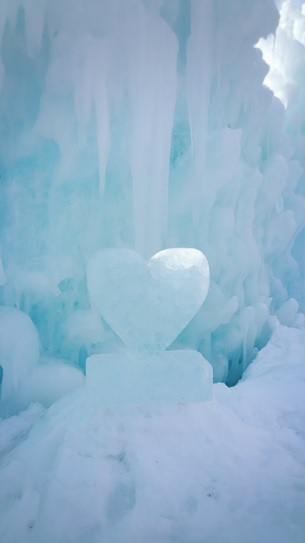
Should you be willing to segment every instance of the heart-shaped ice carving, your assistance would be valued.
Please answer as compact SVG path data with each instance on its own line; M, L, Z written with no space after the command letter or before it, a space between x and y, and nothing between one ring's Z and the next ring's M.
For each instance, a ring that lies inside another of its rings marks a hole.
M148 262L131 250L106 249L98 252L91 258L88 264L87 277L89 294L91 299L110 326L129 348L142 351L153 352L163 351L168 347L198 311L206 297L209 286L209 266L206 258L200 250L179 248L161 251L152 257Z

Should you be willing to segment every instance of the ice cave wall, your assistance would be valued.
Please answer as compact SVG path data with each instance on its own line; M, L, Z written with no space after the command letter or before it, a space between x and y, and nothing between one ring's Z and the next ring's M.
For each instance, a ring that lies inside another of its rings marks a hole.
M279 9L298 13L298 19L305 25L300 2L287 1L277 7L272 0L94 0L87 4L80 0L2 0L0 6L1 59L0 64L0 239L3 268L0 272L0 304L16 307L29 314L38 328L42 351L83 367L87 354L119 349L118 340L90 305L86 287L85 269L90 256L100 247L131 247L148 257L164 247L197 247L207 255L211 270L211 288L204 306L174 344L197 348L213 364L215 379L234 383L268 337L268 318L275 313L287 324L294 322L300 304L304 310L305 291L301 279L305 271L305 220L304 155L305 110L303 90L304 41L288 34L289 54L283 46L283 62L300 97L285 106L263 82L269 69L256 46L260 38L276 41L270 54L275 58L279 36L274 37L279 21Z

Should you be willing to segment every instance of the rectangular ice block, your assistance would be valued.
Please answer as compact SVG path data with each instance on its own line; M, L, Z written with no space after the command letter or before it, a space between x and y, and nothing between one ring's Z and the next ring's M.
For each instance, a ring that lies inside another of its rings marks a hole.
M99 405L112 406L126 403L130 404L155 403L187 403L207 401L212 398L213 371L211 365L199 352L192 350L178 350L176 351L166 351L159 354L150 354L127 351L123 353L93 355L87 359L86 368L86 388L88 397Z

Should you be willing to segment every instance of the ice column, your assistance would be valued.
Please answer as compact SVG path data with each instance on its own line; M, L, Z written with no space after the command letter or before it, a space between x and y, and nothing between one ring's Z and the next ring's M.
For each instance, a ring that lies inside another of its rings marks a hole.
M141 9L128 29L128 87L130 107L130 160L133 185L133 203L136 251L145 256L150 256L162 248L167 220L167 200L169 167L171 140L176 94L177 42L176 37L168 25L156 13L147 13Z
M215 24L214 20L215 4L214 0L206 0L202 2L193 1L191 7L191 34L188 41L187 54L187 94L190 126L191 128L192 150L193 157L192 168L193 211L194 223L198 226L200 211L200 203L203 190L205 161L207 141L208 121L209 101L213 68L212 63L212 48L215 38Z

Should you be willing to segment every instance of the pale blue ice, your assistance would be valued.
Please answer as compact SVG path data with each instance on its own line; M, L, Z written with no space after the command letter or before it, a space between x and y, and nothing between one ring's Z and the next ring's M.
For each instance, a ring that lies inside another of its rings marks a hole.
M305 12L302 0L0 0L0 426L0 543L223 543L304 543L304 415L305 199Z

